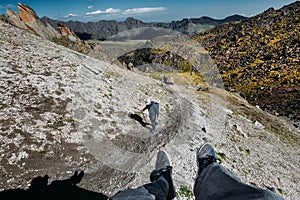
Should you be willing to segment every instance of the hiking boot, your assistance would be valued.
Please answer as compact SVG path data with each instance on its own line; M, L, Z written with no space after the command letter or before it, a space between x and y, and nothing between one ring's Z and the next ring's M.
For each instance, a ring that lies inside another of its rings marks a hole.
M198 175L200 175L204 168L205 168L210 164L217 161L216 154L213 147L210 143L204 143L200 148L198 152L197 153L197 161L198 171Z
M155 169L161 169L168 166L171 166L171 164L169 156L166 151L162 150L160 150L157 154L156 164L155 165Z
M160 150L157 155L157 158L155 166L155 170L150 174L150 178L151 182L155 181L156 180L162 175L167 181L169 185L169 190L167 200L170 200L175 198L176 196L176 191L173 183L172 176L172 168L168 154L164 150Z

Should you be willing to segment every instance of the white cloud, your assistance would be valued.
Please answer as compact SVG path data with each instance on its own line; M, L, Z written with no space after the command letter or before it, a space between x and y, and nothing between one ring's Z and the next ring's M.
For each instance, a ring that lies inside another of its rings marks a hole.
M105 13L110 14L116 13L120 13L122 11L119 9L109 8L105 10Z
M70 13L68 15L64 16L66 18L71 17L75 17L79 15Z
M147 13L152 12L163 11L167 9L164 7L143 7L141 8L135 8L124 10L124 14L136 14Z
M86 8L91 9L95 6L89 6Z
M101 10L96 10L98 11L88 12L87 11L86 15L91 15L102 14L105 12Z
M103 14L110 14L119 13L122 11L119 9L109 8L107 9L103 11L104 10L99 10L91 12L87 12L86 14L88 15Z
M125 15L132 14L137 14L146 13L162 11L167 10L165 7L143 7L139 8L134 8L130 9L122 10L121 9L109 8L105 10L98 10L91 12L87 12L86 15L106 14L121 14Z

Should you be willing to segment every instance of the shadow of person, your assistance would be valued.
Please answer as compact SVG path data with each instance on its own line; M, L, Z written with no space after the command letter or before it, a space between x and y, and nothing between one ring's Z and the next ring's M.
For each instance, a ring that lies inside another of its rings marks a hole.
M141 124L142 126L148 128L146 126L151 124L144 122L143 118L137 114L129 113L129 115L128 116Z
M78 174L77 170L69 179L60 180L56 180L52 182L48 185L49 176L47 174L43 177L35 177L32 181L30 186L28 190L20 189L15 189L7 190L0 192L0 199L3 200L62 200L105 200L109 198L103 194L91 191L76 186L82 179L85 173L82 171Z

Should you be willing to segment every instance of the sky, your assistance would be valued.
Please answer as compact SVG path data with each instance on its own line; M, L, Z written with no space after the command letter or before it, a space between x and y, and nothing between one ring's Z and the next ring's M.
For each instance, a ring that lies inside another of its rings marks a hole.
M14 11L18 11L17 4L20 3L27 5L33 9L40 18L44 16L63 21L75 20L84 22L104 20L113 20L122 21L129 17L133 17L146 22L156 21L157 22L170 22L174 20L180 20L184 18L198 18L204 16L211 17L217 19L222 19L235 14L239 14L248 17L254 16L266 10L271 7L277 9L296 1L294 0L212 0L60 0L56 1L52 0L0 0L0 14L5 14L8 8Z

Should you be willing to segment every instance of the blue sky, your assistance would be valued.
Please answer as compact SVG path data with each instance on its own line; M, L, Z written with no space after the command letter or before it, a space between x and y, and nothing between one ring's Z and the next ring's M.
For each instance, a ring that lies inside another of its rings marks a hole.
M173 20L180 20L184 18L189 18L207 16L218 19L222 19L233 14L239 14L250 17L260 13L271 7L278 9L285 5L295 2L295 0L253 0L249 1L245 0L167 0L61 0L57 1L51 0L0 0L0 14L5 13L7 8L16 11L18 2L30 6L37 14L40 18L44 16L64 21L73 20L84 21L82 22L105 20L116 20L121 21L129 17L133 17L145 21L152 21L169 22Z

